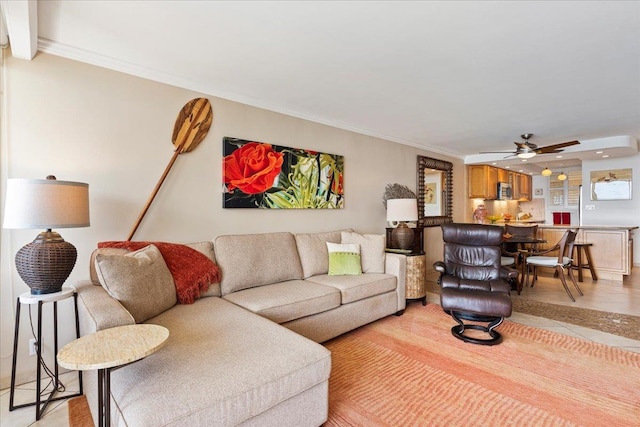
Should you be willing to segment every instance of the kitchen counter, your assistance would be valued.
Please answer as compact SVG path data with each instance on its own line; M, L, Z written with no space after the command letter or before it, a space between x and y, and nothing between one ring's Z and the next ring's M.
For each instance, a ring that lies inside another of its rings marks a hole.
M583 226L575 225L556 225L546 224L548 225L541 224L538 228L561 229L573 229L578 228L582 230L634 230L639 228L639 226L633 226L611 225L581 225Z
M630 274L633 266L633 232L640 227L636 226L609 225L538 225L538 237L547 240L546 247L551 247L559 241L567 229L579 229L576 242L590 243L593 245L590 251L594 267L599 278L618 281L623 281L624 276Z

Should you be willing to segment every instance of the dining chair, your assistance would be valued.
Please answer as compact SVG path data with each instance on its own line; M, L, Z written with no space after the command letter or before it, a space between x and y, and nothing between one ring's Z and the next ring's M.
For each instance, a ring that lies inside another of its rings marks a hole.
M573 261L571 257L575 240L577 233L577 229L574 231L569 229L564 234L560 241L550 248L543 250L524 254L524 261L526 265L526 282L529 283L529 267L532 267L533 278L531 284L533 287L537 278L537 267L554 268L564 287L571 300L576 302L567 284L565 276L565 269L570 279L580 295L584 295L576 281L571 266ZM554 251L558 251L558 256L547 256L543 255Z
M504 266L511 266L520 272L519 276L516 278L515 283L518 296L521 292L523 287L523 281L525 274L525 268L523 252L530 252L535 249L535 246L524 246L527 244L521 243L509 242L508 239L503 243L502 264ZM536 238L537 236L538 225L525 226L505 224L505 235L510 236L532 238Z
M522 256L520 252L510 252L505 249L503 244L501 250L501 267L509 267L519 273L515 277L509 276L509 270L501 270L501 277L506 280L507 280L510 285L512 290L516 290L519 296L523 288L522 281L522 275L518 271L519 265L521 264Z

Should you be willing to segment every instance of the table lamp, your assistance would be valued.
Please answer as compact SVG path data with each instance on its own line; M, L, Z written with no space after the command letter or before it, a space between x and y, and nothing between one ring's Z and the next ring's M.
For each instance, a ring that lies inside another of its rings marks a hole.
M77 258L76 248L61 237L53 228L66 228L85 227L90 226L88 187L86 183L56 180L55 176L48 176L46 180L30 179L7 179L6 206L3 228L14 229L45 229L30 243L21 248L16 254L15 261L17 270L21 278L31 289L31 294L47 294L61 291L62 286L72 271Z
M412 229L407 226L406 221L418 221L417 208L417 199L389 199L387 202L387 221L398 221L399 225L391 232L392 243L399 249L408 250L412 248L414 239L414 233Z

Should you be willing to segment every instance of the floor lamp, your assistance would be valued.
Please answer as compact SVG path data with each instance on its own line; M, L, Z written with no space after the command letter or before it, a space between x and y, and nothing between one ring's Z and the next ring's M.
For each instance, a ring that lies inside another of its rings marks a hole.
M15 261L17 270L21 278L31 289L31 294L47 294L61 291L62 286L72 271L77 258L76 248L70 243L65 241L53 228L67 228L86 227L90 225L89 210L88 184L68 181L59 181L52 175L43 180L33 179L8 179L7 184L5 216L3 228L14 229L45 229L30 243L21 248L16 254Z

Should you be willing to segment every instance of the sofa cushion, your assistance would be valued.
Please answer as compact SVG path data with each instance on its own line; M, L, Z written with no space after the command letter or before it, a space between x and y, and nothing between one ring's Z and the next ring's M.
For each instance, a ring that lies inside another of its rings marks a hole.
M306 282L302 280L294 280L244 290L225 295L223 298L277 323L282 323L332 309L340 306L341 300L340 292L336 288L319 284Z
M110 295L121 303L131 314L137 323L141 323L161 313L175 305L177 301L176 290L172 276L160 252L156 246L150 245L139 250L122 255L108 255L100 254L96 255L96 269L100 283Z
M329 266L328 275L358 275L362 274L360 251L360 246L357 244L338 244L327 242L329 261Z
M178 305L149 321L168 328L170 332L167 342L160 350L139 361L119 368L111 373L111 393L115 404L111 404L113 425L144 426L183 426L208 425L225 426L238 425L328 380L331 367L330 352L323 347L285 328L220 298L202 298L190 305Z
M222 271L221 292L224 295L240 290L289 280L302 279L302 269L294 237L291 233L282 232L280 233L273 233L238 235L228 235L218 236L214 241L215 256Z
M92 253L90 257L90 264L89 268L90 278L91 282L95 285L100 286L100 281L97 274L95 261L98 254L107 255L123 255L129 253L128 249L120 248L96 248Z
M307 278L315 275L328 274L329 261L326 242L337 243L341 243L341 231L334 231L328 232L305 234L296 234L295 239L303 270L303 277Z
M372 273L353 276L346 275L344 276L336 276L322 275L316 276L306 279L307 281L333 287L341 291L341 303L346 304L373 296L396 290L397 284L397 280L395 276L387 274L381 274Z
M126 249L122 248L98 248L93 251L90 258L89 272L92 283L99 286L100 284L95 267L95 259L97 254L116 255L122 255L130 252ZM212 262L216 263L213 247L213 242L209 241L202 241L200 242L187 243L185 245L207 256ZM210 285L208 290L201 293L200 297L215 296L220 296L220 282L215 282Z
M355 232L341 231L341 243L354 243L360 245L360 252L362 268L362 273L385 273L385 255L386 239L385 235L367 234L360 234Z

